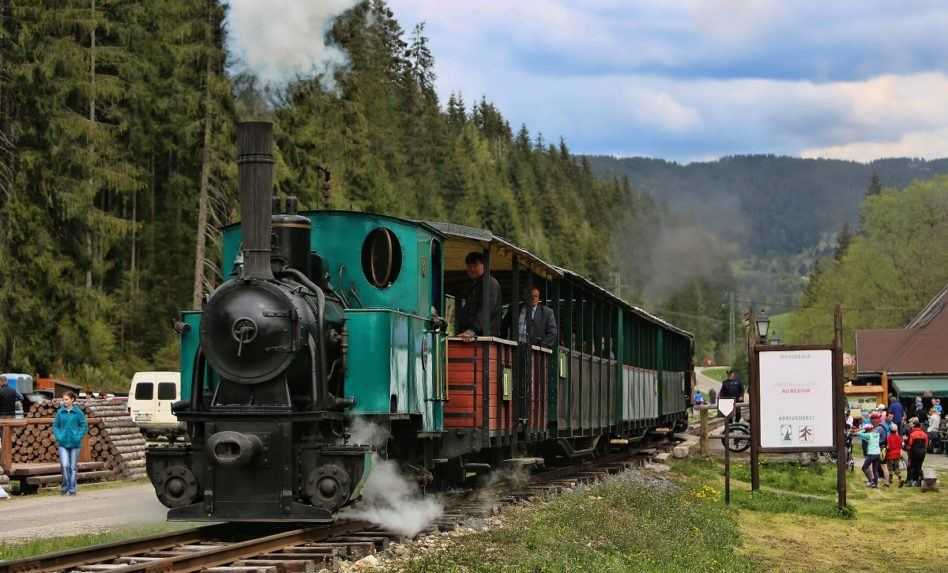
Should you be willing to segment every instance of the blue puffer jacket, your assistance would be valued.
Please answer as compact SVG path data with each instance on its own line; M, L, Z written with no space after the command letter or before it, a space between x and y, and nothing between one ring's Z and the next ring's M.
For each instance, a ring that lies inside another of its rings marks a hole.
M78 406L73 406L71 411L64 407L60 407L55 416L53 426L53 432L55 440L59 446L67 448L79 448L83 438L87 432L88 427L85 415Z

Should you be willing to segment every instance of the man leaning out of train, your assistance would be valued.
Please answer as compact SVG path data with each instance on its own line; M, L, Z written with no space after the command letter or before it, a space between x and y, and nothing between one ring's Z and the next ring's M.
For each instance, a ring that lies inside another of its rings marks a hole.
M67 391L64 396L62 405L58 410L54 419L53 428L54 437L57 443L62 474L61 489L61 495L76 496L78 459L83 439L88 430L86 418L81 409L75 404L76 394L71 391Z
M502 302L500 285L496 278L486 273L485 260L483 254L479 252L469 252L465 259L466 272L472 283L464 304L458 313L458 324L461 338L473 339L478 336L499 336L500 328ZM483 308L486 303L488 312L490 329L484 327L483 320ZM484 280L487 280L488 299L483 300Z

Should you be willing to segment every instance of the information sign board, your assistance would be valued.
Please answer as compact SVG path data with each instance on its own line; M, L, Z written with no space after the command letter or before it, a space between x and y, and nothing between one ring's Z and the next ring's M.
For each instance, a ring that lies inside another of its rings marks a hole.
M761 349L758 354L757 401L759 416L759 431L758 435L760 450L765 452L812 451L831 451L835 446L834 407L834 354L831 348L817 349Z

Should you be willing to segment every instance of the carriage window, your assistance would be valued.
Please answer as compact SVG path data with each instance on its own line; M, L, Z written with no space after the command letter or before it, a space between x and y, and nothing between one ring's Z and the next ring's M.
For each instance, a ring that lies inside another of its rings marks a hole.
M176 399L176 387L174 383L159 383L158 388L158 400L172 400Z
M152 382L143 382L137 384L135 390L135 400L149 400L153 399L154 389Z
M393 283L398 277L402 261L402 253L398 239L391 230L384 228L378 228L369 233L363 244L362 251L362 264L364 275L369 282L378 288L385 288Z

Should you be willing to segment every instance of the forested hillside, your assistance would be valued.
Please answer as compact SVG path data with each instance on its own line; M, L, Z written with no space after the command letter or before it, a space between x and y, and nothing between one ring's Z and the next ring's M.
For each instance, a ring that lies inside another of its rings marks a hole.
M643 255L651 272L644 275L649 282L642 291L649 302L699 333L699 356L721 356L717 342L725 340L728 291L733 291L739 317L751 304L775 314L793 311L811 298L804 296L810 274L817 271L817 262L834 256L839 240L845 241L860 228L859 210L865 196L877 194L884 187L903 188L914 181L924 181L948 172L948 159L930 161L915 159L884 159L865 164L847 161L757 155L728 157L716 161L682 164L647 158L588 157L594 172L605 178L628 177L634 190L647 194L664 214L644 223L654 228L634 250L625 249L625 233L617 233L617 264L622 269L641 268ZM667 284L687 285L668 293Z
M860 203L876 173L881 186L902 188L915 180L925 180L948 172L948 158L930 161L904 158L878 160L867 164L850 161L785 157L766 155L726 157L716 161L681 164L658 159L591 156L589 160L595 173L608 178L627 176L638 191L647 192L678 210L691 211L707 216L706 224L724 239L740 243L745 254L757 256L794 255L817 245L840 231L844 223L856 224Z
M514 129L489 100L466 102L460 95L439 103L433 87L435 65L421 26L406 34L383 0L365 2L335 21L329 40L349 53L350 67L335 72L335 90L324 88L326 78L301 78L284 89L264 92L248 74L228 75L224 3L216 0L151 0L147 2L24 0L0 3L0 286L0 371L55 372L91 387L121 389L134 369L177 367L173 322L180 309L193 308L216 283L217 227L236 217L233 127L237 120L264 117L274 120L278 146L277 190L301 197L304 208L333 207L446 220L489 228L547 257L601 280L609 277L611 236L619 209L632 210L640 198L621 179L595 179L587 161L573 157L563 141L552 143L522 127ZM332 171L332 187L325 204L318 165Z
M861 328L902 328L948 283L948 175L930 180L912 183L903 190L887 188L867 197L859 214L861 232L840 242L835 257L824 259L813 274L803 298L802 309L791 316L789 335L791 343L832 339L833 307L838 303L843 305L846 349L853 352L853 332Z

